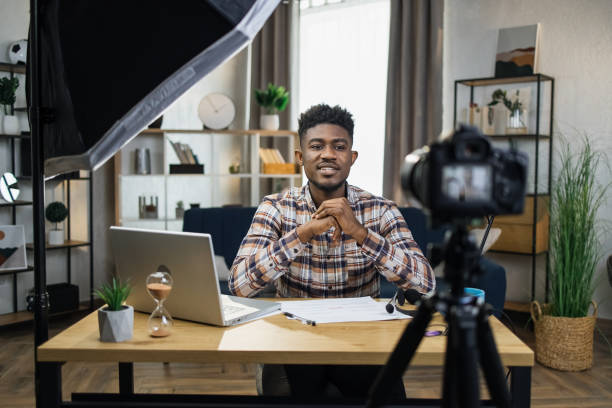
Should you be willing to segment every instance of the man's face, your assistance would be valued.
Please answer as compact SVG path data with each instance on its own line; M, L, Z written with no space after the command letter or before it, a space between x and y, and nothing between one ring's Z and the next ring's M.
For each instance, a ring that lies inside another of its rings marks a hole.
M320 124L307 130L301 142L302 151L295 152L298 163L303 164L306 177L317 188L328 193L334 192L343 186L349 174L352 165L357 157L357 152L351 151L352 143L348 132L340 126L329 124Z

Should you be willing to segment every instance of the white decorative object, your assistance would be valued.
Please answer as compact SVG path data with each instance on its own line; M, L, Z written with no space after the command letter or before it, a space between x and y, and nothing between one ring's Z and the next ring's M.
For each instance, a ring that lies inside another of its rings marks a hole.
M17 180L15 176L9 172L5 172L0 180L0 192L1 196L5 201L10 202L14 202L19 196L20 192Z
M24 225L0 225L0 271L6 271L24 269L27 267Z
M27 40L23 39L14 42L9 45L8 50L8 55L9 59L12 64L26 64L27 58Z
M4 134L13 135L19 135L20 133L20 129L19 122L17 117L13 115L5 115L2 120L3 124L3 132Z
M499 135L504 135L506 132L506 128L508 117L509 111L503 104L499 103L492 107L494 120L494 134Z
M235 117L235 106L232 100L226 95L219 93L213 93L202 98L198 108L198 115L205 127L215 130L219 130L227 128L233 121Z
M480 127L483 134L487 135L491 135L495 134L495 130L494 121L495 117L494 115L495 111L492 107L484 106L482 108L481 123Z
M279 128L279 115L277 114L268 115L270 114L265 114L260 116L260 125L261 129L266 130L278 130Z
M129 340L133 337L134 317L134 311L132 306L124 305L121 310L117 311L108 310L107 306L98 309L98 316L100 339L103 342L120 342Z
M64 244L64 231L60 229L54 229L48 231L48 244L51 245L60 245Z

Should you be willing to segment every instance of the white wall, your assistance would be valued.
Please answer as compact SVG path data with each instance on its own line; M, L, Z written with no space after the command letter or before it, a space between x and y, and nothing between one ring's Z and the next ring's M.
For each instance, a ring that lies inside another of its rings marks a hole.
M452 130L453 86L456 79L493 76L498 28L540 23L539 62L540 72L555 77L554 120L555 137L562 131L571 145L577 145L577 138L574 129L588 134L598 148L612 155L612 78L609 71L612 64L612 1L606 0L579 1L573 0L507 0L501 1L479 0L447 0L445 4L444 30L443 104L444 108L443 125L444 130ZM512 256L490 255L506 267L508 274L507 300L527 301L531 292L530 265L527 260ZM596 302L601 302L599 316L612 319L612 290L606 278L605 260L612 252L612 230L608 229L601 238L602 257L597 269L599 283L594 296ZM598 214L601 224L612 220L612 199L608 201ZM611 170L601 168L598 174L599 183L606 184L612 182ZM538 284L542 286L545 274L541 269L538 274ZM557 147L561 144L558 136L552 145ZM553 163L559 159L553 154Z

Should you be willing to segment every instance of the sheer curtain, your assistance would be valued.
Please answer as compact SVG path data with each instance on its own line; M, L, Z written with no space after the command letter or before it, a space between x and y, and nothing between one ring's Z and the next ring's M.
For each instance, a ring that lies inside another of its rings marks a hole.
M299 111L302 112L314 104L326 103L332 106L337 104L349 110L354 116L355 125L353 149L360 152L347 181L376 195L382 195L384 142L385 138L385 113L389 34L389 0L348 0L342 3L300 10L299 85Z

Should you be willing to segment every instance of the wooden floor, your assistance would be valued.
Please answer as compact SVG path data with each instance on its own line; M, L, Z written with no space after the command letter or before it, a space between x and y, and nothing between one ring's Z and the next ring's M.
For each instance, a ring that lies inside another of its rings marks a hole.
M135 388L137 392L174 393L246 394L256 395L253 364L181 364L137 363L135 367ZM532 407L612 407L612 355L608 346L597 332L595 344L594 364L592 370L576 373L559 372L536 364L532 378ZM33 335L31 325L0 330L0 407L31 407L35 406L34 397ZM70 392L115 392L119 389L116 364L96 363L68 363L63 366L64 399L70 399ZM408 396L434 398L440 396L442 368L409 368L404 377ZM515 325L521 338L533 348L533 334L520 320L524 315L514 314ZM51 322L50 336L54 334L71 323L74 317ZM600 320L597 326L612 340L612 320Z

